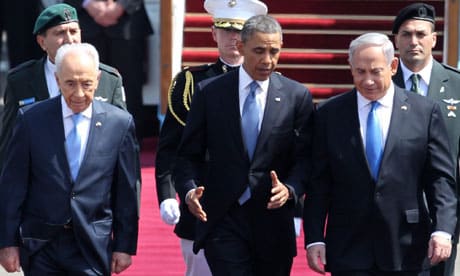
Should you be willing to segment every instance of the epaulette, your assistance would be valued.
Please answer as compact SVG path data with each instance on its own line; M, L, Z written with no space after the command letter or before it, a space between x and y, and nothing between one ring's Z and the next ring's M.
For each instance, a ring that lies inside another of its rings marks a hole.
M456 73L460 74L460 71L456 68L446 64L442 63L441 63L444 68L450 71L452 71Z
M102 71L104 71L110 74L117 76L117 77L121 77L121 75L117 69L108 65L101 63L99 63L99 69Z
M36 60L31 60L24 62L20 64L13 68L12 68L8 71L8 75L15 74L15 73L33 65L38 61Z

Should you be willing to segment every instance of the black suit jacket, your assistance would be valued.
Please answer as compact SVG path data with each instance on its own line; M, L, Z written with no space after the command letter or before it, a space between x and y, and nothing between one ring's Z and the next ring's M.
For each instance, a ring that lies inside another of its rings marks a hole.
M372 178L368 166L360 131L357 103L357 92L354 90L330 100L320 107L315 118L315 136L313 146L313 167L311 184L307 190L304 213L304 227L306 243L326 242L327 271L358 270L366 270L376 266L382 270L394 271L407 270L419 270L429 266L426 256L430 234L434 231L443 231L453 234L456 223L456 199L453 191L455 183L453 163L450 156L446 130L442 114L438 105L430 100L395 86L395 91L391 121L377 183ZM425 192L428 206L425 205L423 193ZM326 235L324 232L326 217L327 221Z
M2 166L7 144L11 136L18 110L20 107L40 101L44 100L49 98L49 94L45 74L44 67L47 57L37 60L33 60L26 62L11 70L7 76L7 82L4 94L4 107L2 117L2 129L0 137L0 169ZM123 109L126 109L126 106L121 77L117 71L113 68L104 64L100 64L100 68L101 74L98 87L95 93L95 100L98 100L110 103Z
M249 159L242 137L238 90L239 72L236 70L210 80L202 81L194 95L178 154L177 166L174 171L176 188L182 200L190 189L195 188L203 160L207 160L205 191L201 201L204 210L207 214L207 222L198 222L195 243L195 251L201 248L209 233L238 201L238 199L249 184L252 192L252 210L257 216L255 233L260 233L253 241L257 256L296 256L296 243L293 223L294 199L277 210L267 210L266 206L270 198L271 180L269 174L270 170L275 170L280 180L296 193L301 194L308 174L311 115L313 111L312 96L303 85L275 73L270 76L266 107L252 163Z
M91 266L106 275L110 275L111 254L115 251L135 255L137 246L138 224L137 187L137 160L138 156L133 119L130 114L110 104L94 101L90 130L84 157L76 180L72 181L65 149L65 137L60 96L20 109L0 180L0 187L3 191L0 196L0 248L11 246L21 246L32 255L63 229L63 225L72 220L74 234L82 254Z

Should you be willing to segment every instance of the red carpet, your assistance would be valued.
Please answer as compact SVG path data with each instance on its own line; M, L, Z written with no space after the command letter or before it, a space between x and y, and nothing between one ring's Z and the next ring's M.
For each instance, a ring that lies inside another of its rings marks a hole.
M121 274L127 276L180 276L184 275L185 268L181 254L179 240L173 232L173 227L167 225L161 221L155 188L154 171L155 173L154 163L156 143L156 139L145 139L141 156L143 186L141 196L140 226L137 256L134 257L132 266ZM291 275L296 276L311 276L320 275L308 269L305 255L305 251L302 247L303 243L303 237L298 237L298 256L294 259L294 263Z

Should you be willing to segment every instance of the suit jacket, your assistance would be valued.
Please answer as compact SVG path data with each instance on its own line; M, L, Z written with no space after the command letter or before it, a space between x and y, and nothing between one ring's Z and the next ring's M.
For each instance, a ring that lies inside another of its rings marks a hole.
M460 114L458 110L460 101L460 72L456 69L433 60L433 66L431 74L427 97L432 99L440 105L442 114L446 124L451 149L450 153L454 161L457 180L457 184L456 191L458 196L460 196L460 188L457 186L460 185L460 180L458 171L460 154L459 150L460 140ZM403 88L405 87L401 66L399 66L397 73L393 78L395 84ZM458 232L456 236L458 237Z
M4 106L2 118L2 131L0 137L0 169L2 166L7 144L10 138L18 110L21 107L36 102L44 100L49 98L49 94L44 70L44 66L47 56L39 60L33 60L26 62L11 70L7 77L7 84L4 93ZM121 77L117 71L113 68L104 64L100 64L100 68L101 74L98 87L95 93L95 99L107 102L126 110L126 106Z
M453 234L456 223L456 198L453 192L455 181L453 163L450 157L446 130L441 111L438 105L430 100L395 86L395 91L392 115L377 182L373 180L367 162L361 134L358 114L356 89L326 102L318 111L315 122L315 136L313 144L313 167L311 183L307 190L304 213L304 228L307 244L318 242L326 242L327 270L333 272L345 270L367 270L377 265L378 269L392 271L428 269L429 263L426 258L429 238L432 231L443 231ZM326 235L324 231L326 216L327 220ZM423 193L426 193L427 207L425 203Z
M205 159L207 160L205 190L201 203L207 215L208 222L198 222L194 247L195 251L202 248L208 234L233 206L238 203L238 199L249 184L251 188L252 211L257 217L255 233L260 233L253 241L256 255L271 258L275 256L296 256L296 244L293 219L295 200L291 200L281 208L267 211L266 206L269 200L271 187L270 170L275 170L281 182L287 185L294 193L301 194L308 174L310 136L311 132L310 119L313 111L312 96L303 85L275 73L270 76L266 106L256 148L252 161L250 161L242 137L238 89L240 71L236 70L215 78L201 82L194 95L178 154L177 165L174 171L176 188L182 201L190 189L195 188L200 172L200 166Z
M105 275L109 275L112 251L123 252L133 255L136 253L138 229L137 178L136 164L138 155L134 123L130 114L109 104L97 101L93 101L93 115L85 154L76 181L72 180L65 149L65 136L62 116L61 97L55 97L20 110L8 151L4 168L0 180L0 186L3 191L0 196L0 248L11 246L20 246L30 253L37 251L62 230L65 223L72 222L74 234L82 254L93 267Z
M110 38L125 39L125 40L142 39L153 33L153 30L148 19L143 0L115 0L122 5L126 12L119 18L118 23L112 26L106 27L101 26L93 20L93 19L82 6L83 0L65 0L63 2L72 6L78 11L79 23L82 30L82 38L86 39L93 38L100 36L106 36Z
M172 170L178 146L180 142L187 117L190 107L196 84L205 79L219 75L234 69L222 63L220 59L215 63L207 64L199 66L187 68L177 74L172 82L168 98L168 107L163 124L161 129L156 157L156 168L155 172L156 180L156 189L159 204L166 199L171 198L176 198L176 192L172 178ZM195 236L195 229L196 219L189 211L187 205L181 202L180 207L181 214L180 219L174 230L177 235L182 238L193 240ZM200 176L200 183L203 179Z

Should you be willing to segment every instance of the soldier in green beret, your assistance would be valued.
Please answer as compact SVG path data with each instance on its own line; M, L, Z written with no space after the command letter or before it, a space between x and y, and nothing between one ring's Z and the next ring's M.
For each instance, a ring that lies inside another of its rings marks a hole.
M2 129L0 137L0 168L3 167L3 162L7 145L11 136L17 112L19 108L36 102L60 95L59 89L54 75L55 69L54 59L58 48L64 44L81 42L81 33L76 10L72 7L66 4L57 4L50 6L41 12L36 20L33 32L36 37L37 42L46 54L44 57L38 60L31 60L21 64L10 70L7 76L6 88L4 92L4 107L2 119ZM121 76L116 69L104 64L100 64L101 75L98 88L95 93L95 100L108 102L123 109L126 109L125 99Z
M243 58L237 49L236 43L240 38L240 33L246 20L252 16L267 13L267 6L259 0L241 0L237 1L231 0L205 0L204 7L213 18L212 35L217 45L219 56L217 62L193 67L188 67L178 73L172 81L168 93L168 106L164 121L160 132L159 143L156 160L156 182L158 201L160 205L160 212L162 220L166 223L172 225L176 224L175 232L181 240L181 247L186 265L186 276L206 276L211 274L202 249L195 255L192 251L192 246L195 235L195 223L196 219L189 211L186 204L181 204L180 209L176 197L176 192L171 174L177 148L179 144L186 121L195 87L197 83L205 79L220 75L237 68L243 63Z
M460 199L460 180L458 171L460 154L460 115L458 111L460 106L460 72L455 68L439 62L434 59L432 50L436 47L437 35L435 28L436 13L434 6L424 3L413 3L400 10L394 20L392 31L395 37L395 45L399 52L399 64L397 72L393 77L395 84L436 101L441 108L442 114L447 127L452 158L455 162L457 186L457 199ZM459 226L457 222L457 227L453 236L447 235L445 240L453 246L449 259L434 266L422 275L441 276L453 276L457 252L456 248L459 238ZM460 208L456 208L458 213Z

